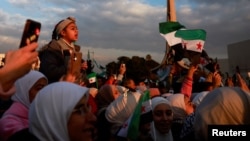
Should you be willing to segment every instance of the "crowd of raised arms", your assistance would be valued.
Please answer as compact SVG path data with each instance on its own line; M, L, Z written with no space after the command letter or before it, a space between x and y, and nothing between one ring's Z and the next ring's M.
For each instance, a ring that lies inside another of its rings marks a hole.
M38 49L38 43L32 43L16 50L5 52L5 64L0 70L0 141L7 141L112 141L206 141L212 136L230 136L231 132L236 136L246 136L246 131L236 132L230 130L221 132L219 127L215 130L211 130L208 125L250 125L250 93L248 85L239 72L235 73L233 77L228 76L227 79L223 79L217 63L212 63L212 71L206 70L199 64L191 64L185 68L178 63L170 59L162 64L157 64L148 54L146 58L135 56L131 58L122 56L106 65L104 75L94 72L91 60L84 60L77 56L81 56L80 46L74 43L78 40L78 30L75 18L69 17L58 22L52 32L52 37L50 42ZM81 64L75 62L79 59Z

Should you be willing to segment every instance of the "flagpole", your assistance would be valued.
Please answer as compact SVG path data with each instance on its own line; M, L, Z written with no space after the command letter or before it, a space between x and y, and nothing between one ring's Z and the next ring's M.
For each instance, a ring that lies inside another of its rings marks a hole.
M166 19L166 21L170 21L175 22L177 21L176 14L175 5L175 1L173 0L167 0L166 5L167 3L166 14L167 12L166 16L167 14ZM166 41L166 51L165 56L162 63L167 63L167 64L169 63L168 60L167 56L170 50L170 47L168 43Z
M175 1L173 0L166 0L168 1L167 4L167 21L177 22L175 21L177 21L176 14L175 5Z
M175 1L173 0L166 0L166 21L170 21L175 22L177 21L176 14L175 5ZM170 50L170 47L168 43L166 42L165 48L166 46L165 54L160 65L156 67L151 69L151 71L154 71L167 64L169 64L168 59L168 54Z

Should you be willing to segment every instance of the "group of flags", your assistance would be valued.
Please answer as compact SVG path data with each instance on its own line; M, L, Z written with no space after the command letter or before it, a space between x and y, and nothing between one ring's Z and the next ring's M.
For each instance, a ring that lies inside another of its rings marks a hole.
M164 22L159 24L160 35L164 37L167 41L168 45L175 51L176 60L179 61L185 57L185 52L188 51L195 53L200 57L200 56L204 50L204 45L206 38L206 31L202 29L190 29L192 30L187 29L182 25L178 22ZM150 119L150 117L146 115L151 115L152 117L152 108L151 103L150 92L149 91L145 91L141 96L139 101L133 113L122 126L119 131L118 130L117 136L124 137L134 141L136 140L139 134L139 130L140 122L142 122L144 116L146 119ZM190 57L191 61L194 61Z
M198 59L200 59L200 55L204 54L204 45L206 38L206 31L202 29L187 29L182 25L178 22L164 22L159 24L160 35L164 37L166 40L171 49L174 50L175 54L174 54L176 61L181 61L185 56L185 52L190 52L196 54L197 55L190 55L188 59L193 63L196 61L191 58L198 55ZM145 118L153 120L149 117L151 116L152 118L152 108L151 103L150 92L147 90L142 94L138 103L133 113L122 126L118 132L117 131L117 136L124 137L134 141L136 140L139 134L139 130L140 122L142 122L143 118L144 116ZM89 73L88 78L90 83L96 82L96 73Z

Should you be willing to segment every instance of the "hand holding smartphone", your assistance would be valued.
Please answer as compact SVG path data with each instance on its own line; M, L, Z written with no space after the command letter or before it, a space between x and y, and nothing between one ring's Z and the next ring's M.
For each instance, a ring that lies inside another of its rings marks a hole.
M40 22L29 19L27 19L25 23L23 32L21 40L19 47L20 48L21 48L28 45L29 44L33 42L37 42L39 37L41 28L41 24Z

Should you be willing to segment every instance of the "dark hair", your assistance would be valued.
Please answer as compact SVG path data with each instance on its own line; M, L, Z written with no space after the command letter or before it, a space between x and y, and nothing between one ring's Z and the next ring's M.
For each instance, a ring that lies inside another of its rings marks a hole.
M193 83L193 85L192 92L195 93L199 92L206 91L211 87L213 86L213 83L211 82L197 82Z

